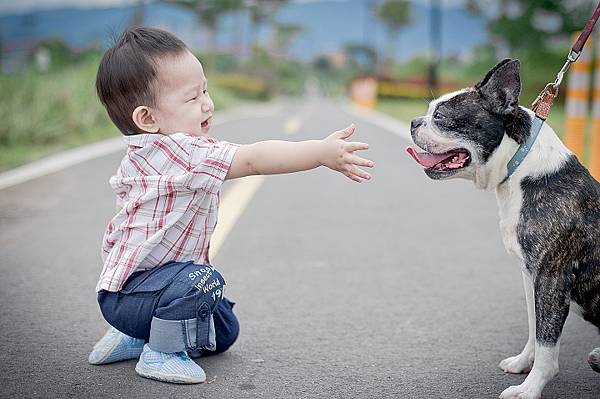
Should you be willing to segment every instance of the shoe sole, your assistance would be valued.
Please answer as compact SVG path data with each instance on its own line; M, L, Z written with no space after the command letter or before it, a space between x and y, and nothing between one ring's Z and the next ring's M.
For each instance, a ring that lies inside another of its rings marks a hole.
M156 375L142 370L136 366L135 370L137 374L142 377L163 382L179 384L198 384L206 382L206 378L202 379L204 380L188 379L183 378L179 375L167 374Z

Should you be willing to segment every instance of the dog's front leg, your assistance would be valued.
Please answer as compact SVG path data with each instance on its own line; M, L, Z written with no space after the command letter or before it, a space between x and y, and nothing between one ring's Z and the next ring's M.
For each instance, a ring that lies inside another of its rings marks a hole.
M539 272L534 278L533 286L534 290L536 325L535 360L530 373L521 385L509 387L500 394L500 399L540 399L544 386L559 372L558 359L561 333L569 311L571 279L566 273L551 270Z
M534 361L535 347L535 322L536 324L533 283L530 275L523 270L522 275L524 287L527 306L528 321L529 331L528 340L524 348L520 354L505 359L498 365L505 373L527 373L530 371Z

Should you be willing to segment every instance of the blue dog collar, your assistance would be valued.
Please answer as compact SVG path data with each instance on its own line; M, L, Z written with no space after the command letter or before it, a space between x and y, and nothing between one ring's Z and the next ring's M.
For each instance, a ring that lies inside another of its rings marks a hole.
M511 175L515 172L518 167L523 161L528 154L532 147L544 123L544 119L543 119L536 115L532 122L529 136L525 143L521 144L514 156L510 160L507 165L507 174L500 184L500 185L507 181Z

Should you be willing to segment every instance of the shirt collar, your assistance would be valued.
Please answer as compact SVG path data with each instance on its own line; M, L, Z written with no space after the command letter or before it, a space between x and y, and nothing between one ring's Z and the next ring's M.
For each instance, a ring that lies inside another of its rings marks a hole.
M145 134L123 135L124 142L129 146L139 147L141 148L151 143L164 137L164 135L160 134L156 134L149 133Z
M137 147L141 148L145 146L163 138L168 137L164 134L148 133L141 133L143 134L125 135L123 137L124 142L129 146ZM208 136L201 136L196 138L200 139L205 140L212 144L219 142L215 138ZM194 137L186 133L175 133L178 134L185 134L183 135Z

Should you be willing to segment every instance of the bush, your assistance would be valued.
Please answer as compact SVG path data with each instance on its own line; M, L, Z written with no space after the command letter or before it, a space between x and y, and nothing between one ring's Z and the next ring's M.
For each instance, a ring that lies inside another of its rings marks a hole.
M259 78L249 75L234 73L230 74L213 74L210 80L223 88L233 92L241 97L257 99L266 99L270 97L270 92L266 83L266 82Z
M78 60L62 67L50 67L47 72L38 72L33 63L17 73L0 75L0 170L20 165L58 150L91 142L100 139L119 135L118 129L113 125L95 93L95 78L100 58L99 52L89 52L78 56ZM265 89L261 81L257 82L242 76L224 80L232 90L221 88L209 75L209 89L215 103L215 108L219 110L240 102L241 93L248 93L247 97L265 97Z
M0 92L0 145L31 144L48 144L61 140L64 136L85 135L93 128L102 127L115 132L115 130L96 96L94 88L95 76L98 60L90 62L72 64L62 69L52 69L47 73L38 73L31 67L19 73L8 75L0 74L0 85L3 89Z

